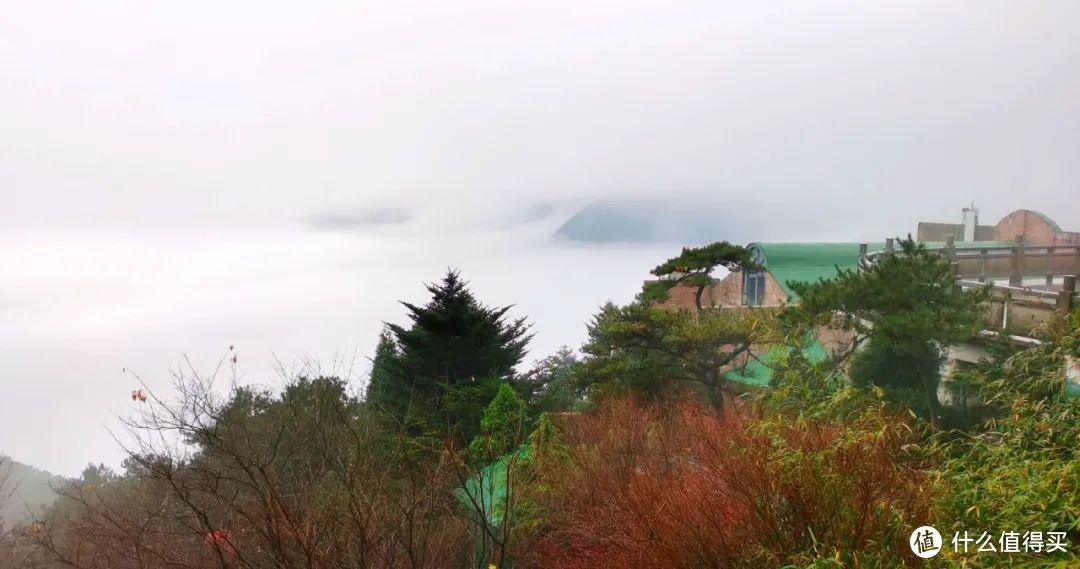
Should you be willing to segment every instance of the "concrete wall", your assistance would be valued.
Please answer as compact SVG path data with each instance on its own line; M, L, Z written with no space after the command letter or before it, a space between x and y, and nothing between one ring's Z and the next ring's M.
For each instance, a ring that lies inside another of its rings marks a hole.
M1013 241L1017 235L1023 235L1027 244L1034 245L1080 245L1080 232L1065 232L1053 221L1041 213L1031 210L1021 209L1008 214L995 225L977 225L975 236L975 241ZM918 222L916 241L923 242L944 242L951 234L959 242L963 241L964 224L950 223Z
M962 241L964 234L964 226L960 224L939 223L927 222L919 222L917 228L917 233L916 240L920 242L942 242L946 241L948 236L953 236L958 241ZM979 225L976 228L975 241L985 241L994 240L997 226Z

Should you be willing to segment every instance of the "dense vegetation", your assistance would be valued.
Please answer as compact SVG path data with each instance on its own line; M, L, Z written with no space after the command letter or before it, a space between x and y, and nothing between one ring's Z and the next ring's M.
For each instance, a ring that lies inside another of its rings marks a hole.
M951 378L972 396L967 422L944 422L937 401L937 360L947 344L968 339L977 329L982 292L954 291L947 263L912 243L871 271L842 272L833 280L795 285L803 302L778 310L660 310L652 304L676 283L702 290L715 266L749 267L745 249L722 243L685 251L655 269L662 281L627 306L604 305L591 322L581 357L567 347L521 371L530 336L527 322L477 301L456 271L430 286L426 305L405 304L409 325L388 324L377 345L367 388L315 374L292 378L279 390L262 390L229 383L229 355L211 375L186 367L174 376L175 397L154 393L127 424L136 441L120 473L98 465L61 486L61 498L35 521L0 533L0 564L6 566L107 568L225 567L884 567L921 563L908 548L912 529L934 524L949 542L955 531L1065 531L1070 551L1020 554L954 553L948 548L933 562L942 565L1075 565L1080 544L1080 399L1064 397L1062 365L1080 354L1080 315L1065 317L1043 332L1041 347L1022 351L1001 347L1000 356ZM781 347L768 388L735 391L724 374L738 359L767 345ZM807 357L811 331L822 325L852 329L855 340L847 350L823 361Z

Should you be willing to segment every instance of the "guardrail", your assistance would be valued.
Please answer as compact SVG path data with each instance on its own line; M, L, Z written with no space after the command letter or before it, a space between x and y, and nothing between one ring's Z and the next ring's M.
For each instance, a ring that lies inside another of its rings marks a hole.
M992 286L992 293L985 318L990 327L1008 333L1030 334L1034 329L1060 314L1066 314L1080 304L1080 296L1077 292L1075 275L1080 272L1080 245L1059 246L1026 245L1019 236L1011 246L958 246L950 237L943 246L932 250L948 258L957 277L956 286L960 290ZM894 241L888 238L884 251L870 253L866 244L860 245L859 267L865 268L885 257L896 253ZM1023 286L1024 279L1034 277L1045 279L1041 287ZM993 281L1008 278L1008 284Z
M1036 329L1059 315L1066 314L1075 307L1080 305L1080 296L1076 291L1076 281L1074 276L1064 276L1062 290L1046 290L1000 284L992 284L992 294L987 304L984 319L991 329L1012 333L1027 335ZM988 286L988 283L959 279L956 284L958 289L967 290Z
M985 282L994 279L1008 278L1011 286L1022 286L1024 279L1030 277L1043 277L1047 287L1052 286L1055 278L1080 273L1080 245L1025 245L1023 238L1018 236L1013 244L1000 246L973 246L957 245L951 236L941 248L931 249L949 258L956 266L958 277ZM867 266L882 257L895 253L894 239L887 239L885 250L870 253L866 244L860 245L860 266Z

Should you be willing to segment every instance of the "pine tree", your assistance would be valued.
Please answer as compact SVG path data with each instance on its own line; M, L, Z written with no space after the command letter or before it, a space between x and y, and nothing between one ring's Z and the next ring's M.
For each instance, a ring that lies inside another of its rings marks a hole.
M795 282L789 284L800 297L800 304L787 312L784 318L794 322L819 326L828 325L854 331L860 339L870 339L870 351L853 365L853 370L870 375L863 379L888 388L900 385L921 393L929 419L936 424L940 414L938 399L939 357L947 345L968 340L982 327L983 303L988 299L989 288L961 292L954 288L955 279L950 262L909 237L900 241L900 250L862 270L840 269L834 278L813 283Z
M408 394L402 393L400 381L396 381L396 371L399 352L392 333L385 327L380 334L372 364L369 380L366 392L366 401L378 404L385 404L391 399L400 399Z
M695 308L700 312L703 308L701 299L705 289L714 284L715 280L710 274L718 267L723 267L731 271L756 268L748 249L722 241L699 247L684 247L679 255L669 259L652 270L651 274L660 278L658 282L647 285L643 291L643 301L663 301L667 299L669 290L677 286L691 287L695 292Z
M475 438L471 445L473 452L479 455L492 458L497 457L515 448L522 442L524 435L526 407L524 402L508 384L503 383L495 397L486 408L481 421L481 429L482 435Z
M531 334L524 318L508 319L506 315L511 307L490 308L477 301L457 271L450 270L440 283L426 286L433 298L424 306L404 302L412 325L408 327L389 324L387 344L394 344L394 350L384 346L384 359L389 363L373 370L371 402L378 404L395 416L421 419L440 430L461 427L465 432L477 431L480 411L494 396L499 382L513 378L515 366L523 359ZM462 408L459 403L467 399L474 412Z
M516 386L528 402L528 406L536 419L541 414L547 412L572 410L583 404L585 399L585 390L576 374L581 362L575 351L564 345L556 353L536 362L533 368Z
M755 331L770 315L757 311L729 311L707 310L697 314L682 310L672 311L649 307L643 302L635 302L625 306L617 306L610 302L604 305L588 326L588 340L581 349L586 358L576 371L579 388L587 388L594 395L607 391L627 391L651 400L661 400L688 390L697 391L719 407L723 402L727 381L721 371L750 349L754 341Z

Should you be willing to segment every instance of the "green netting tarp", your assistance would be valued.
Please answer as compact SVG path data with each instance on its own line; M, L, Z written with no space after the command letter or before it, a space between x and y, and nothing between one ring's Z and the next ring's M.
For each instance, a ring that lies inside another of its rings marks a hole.
M751 360L743 367L725 373L724 378L754 387L767 387L771 380L773 371L772 365L786 359L793 348L785 346L771 348L763 354ZM827 352L817 339L811 335L802 353L811 363L819 363L826 360L828 356Z
M486 466L475 476L467 480L463 486L458 488L455 492L458 501L471 513L475 516L476 521L486 520L491 524L497 526L501 520L505 506L507 491L507 472L512 462L519 461L531 455L531 447L526 444L511 452L504 455L494 462Z

